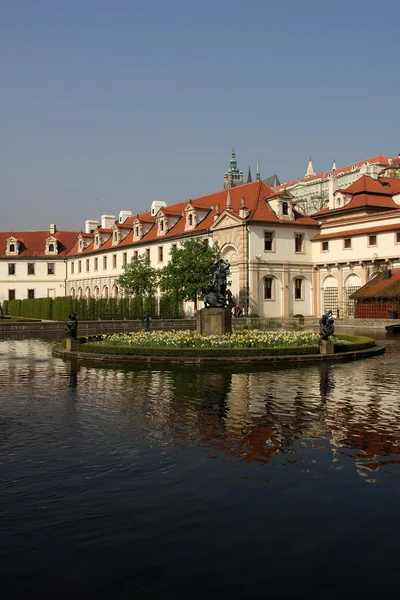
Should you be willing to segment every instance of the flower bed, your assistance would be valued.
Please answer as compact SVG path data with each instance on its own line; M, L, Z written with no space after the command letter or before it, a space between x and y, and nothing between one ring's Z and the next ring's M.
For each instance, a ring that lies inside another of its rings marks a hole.
M124 334L103 335L101 343L111 346L125 346L147 348L174 348L181 349L188 348L211 349L224 349L288 347L307 346L317 347L319 336L311 332L277 331L271 332L259 330L240 330L234 331L230 334L220 335L203 336L191 331L184 330L182 331L156 331L146 332L142 331Z

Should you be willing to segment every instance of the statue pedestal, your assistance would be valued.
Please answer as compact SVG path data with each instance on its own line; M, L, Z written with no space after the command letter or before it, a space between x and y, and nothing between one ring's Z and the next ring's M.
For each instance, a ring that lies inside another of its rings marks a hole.
M78 341L74 340L70 338L67 338L66 341L66 350L69 351L77 351L78 349L78 345L79 345Z
M202 308L197 314L197 333L204 335L223 335L232 331L232 316L229 308Z
M320 354L324 355L329 354L334 354L334 345L332 341L328 340L320 340L319 346L320 352Z

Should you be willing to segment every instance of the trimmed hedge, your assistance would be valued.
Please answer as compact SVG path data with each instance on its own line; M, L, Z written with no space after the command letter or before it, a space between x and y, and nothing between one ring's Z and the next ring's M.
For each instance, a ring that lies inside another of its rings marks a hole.
M107 320L123 320L142 319L144 312L148 312L153 318L160 316L164 318L181 318L183 313L181 304L170 294L166 294L159 299L154 297L112 298L79 298L65 297L28 299L7 301L3 301L3 314L17 317L25 317L49 320L62 321L67 321L69 315L73 310L77 313L79 321Z
M315 354L319 352L318 346L305 346L258 348L173 348L120 346L87 342L86 344L79 344L78 349L79 352L103 354L124 355L174 357L174 358L185 357L239 357L296 355Z
M346 352L350 352L359 350L363 350L369 348L374 347L376 344L374 340L370 338L363 336L358 336L344 335L340 334L340 339L349 341L345 344L337 343L334 344L334 349L335 353Z

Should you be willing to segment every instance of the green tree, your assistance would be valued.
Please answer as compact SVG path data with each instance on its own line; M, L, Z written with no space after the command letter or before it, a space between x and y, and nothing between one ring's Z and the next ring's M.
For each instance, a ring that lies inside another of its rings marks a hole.
M119 277L116 282L123 290L126 295L131 296L140 296L144 297L153 295L157 289L159 272L156 268L152 267L150 262L146 256L142 255L132 257L131 261L123 268L123 272Z
M160 286L162 290L174 295L177 301L193 301L196 305L198 297L201 293L202 288L207 286L214 270L215 261L221 257L219 247L216 245L209 246L208 240L194 238L183 241L181 247L173 247L170 253L170 262L162 269L160 277Z

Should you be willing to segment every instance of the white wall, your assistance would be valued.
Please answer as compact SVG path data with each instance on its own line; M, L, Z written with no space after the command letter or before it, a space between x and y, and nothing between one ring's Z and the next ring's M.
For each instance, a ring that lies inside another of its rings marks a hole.
M0 301L8 300L9 296L9 290L15 290L15 295L16 299L24 299L28 298L28 290L34 290L35 298L52 296L65 296L66 263L62 260L51 257L44 259L35 258L24 260L18 259L15 257L10 257L5 260L0 260ZM55 275L48 275L48 263L54 263ZM28 275L28 263L34 263L34 275ZM9 275L8 264L15 264L15 275Z

